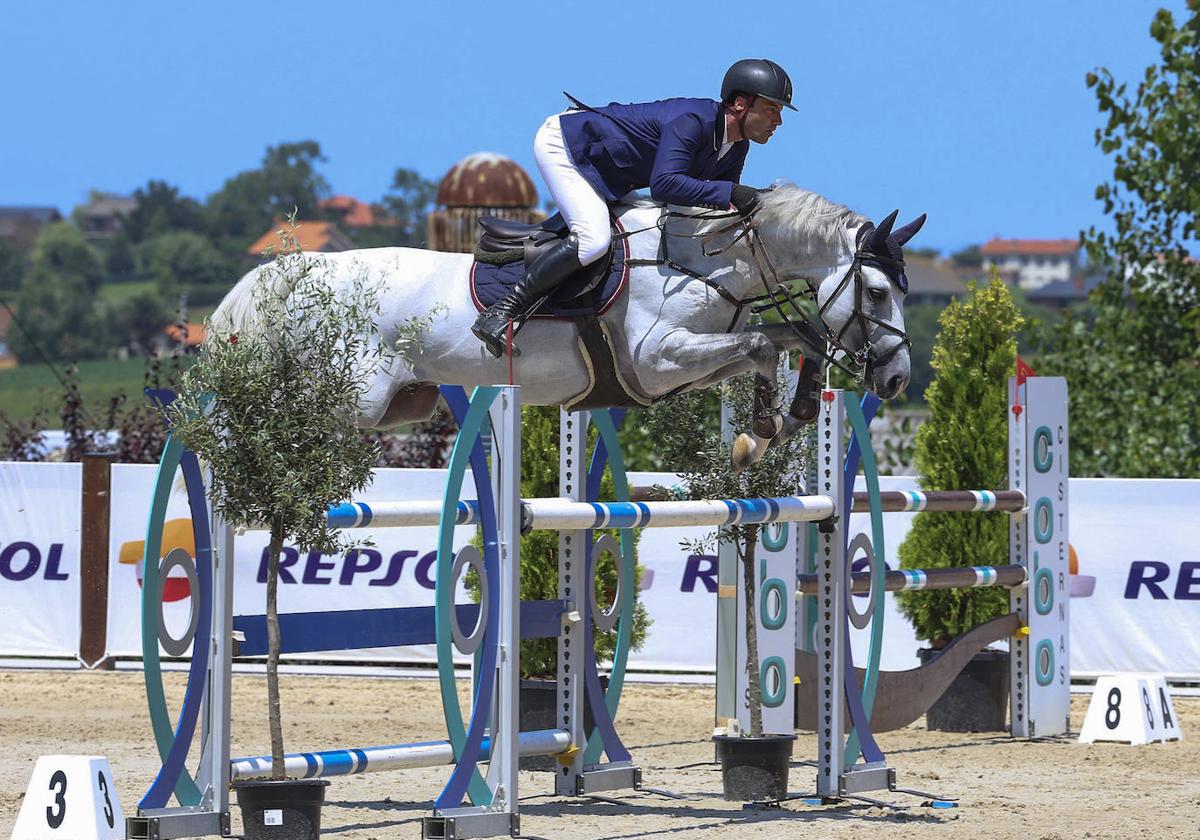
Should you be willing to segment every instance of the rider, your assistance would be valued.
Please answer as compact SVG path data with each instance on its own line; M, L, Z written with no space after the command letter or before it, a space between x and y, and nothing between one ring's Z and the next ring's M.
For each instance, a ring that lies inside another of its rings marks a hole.
M506 296L481 313L471 330L495 357L503 355L506 327L574 273L605 255L611 246L609 205L632 190L649 187L652 199L665 203L753 212L758 202L757 190L739 183L750 140L764 145L782 122L782 107L793 109L791 79L779 65L767 59L743 59L729 67L722 84L720 100L678 98L646 103L591 108L571 98L575 108L546 120L535 136L534 157L548 190L572 233L551 246Z

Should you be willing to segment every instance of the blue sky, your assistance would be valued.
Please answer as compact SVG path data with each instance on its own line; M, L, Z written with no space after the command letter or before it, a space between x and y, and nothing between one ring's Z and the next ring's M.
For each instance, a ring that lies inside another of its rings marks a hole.
M533 133L545 116L564 107L563 89L592 104L717 94L724 69L739 57L765 56L780 62L793 76L798 114L789 113L769 146L753 148L742 180L760 186L782 177L878 218L899 206L903 219L928 211L931 220L915 243L948 251L994 237L1069 237L1103 218L1093 190L1112 170L1092 141L1100 117L1083 75L1099 65L1133 81L1158 54L1147 30L1155 9L1163 4L1182 17L1184 3L1135 0L856 2L620 2L601 14L598 4L311 2L87 3L10 3L0 35L0 78L7 79L4 129L0 134L0 205L51 204L68 213L92 188L127 193L153 179L165 179L201 200L234 173L257 166L268 144L315 138L328 159L321 170L336 192L378 201L399 165L437 181L456 161L475 150L507 153L537 178L531 151Z

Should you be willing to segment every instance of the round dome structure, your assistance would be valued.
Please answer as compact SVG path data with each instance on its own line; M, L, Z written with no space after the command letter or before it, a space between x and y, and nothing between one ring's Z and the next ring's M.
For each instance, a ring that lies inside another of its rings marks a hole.
M534 208L538 205L538 194L532 180L522 167L504 155L488 152L478 152L470 155L454 165L440 182L436 202L443 207Z

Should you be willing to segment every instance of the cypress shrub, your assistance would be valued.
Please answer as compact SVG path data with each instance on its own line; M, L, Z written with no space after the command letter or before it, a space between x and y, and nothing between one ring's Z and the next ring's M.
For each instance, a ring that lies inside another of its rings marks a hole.
M931 416L916 435L915 462L923 490L996 489L1007 487L1007 381L1015 366L1017 332L1024 321L1006 285L994 271L987 286L970 285L968 297L952 302L939 317L940 330L932 354L933 381L925 393ZM996 513L919 512L914 518L912 529L897 550L902 570L1008 564L1008 514ZM899 608L915 627L917 636L937 648L983 622L1009 612L1008 591L1002 588L978 588L897 592Z

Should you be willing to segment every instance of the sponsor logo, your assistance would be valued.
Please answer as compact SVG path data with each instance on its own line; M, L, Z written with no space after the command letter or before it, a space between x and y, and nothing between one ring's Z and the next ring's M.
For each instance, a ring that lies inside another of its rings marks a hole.
M162 555L155 561L161 563L163 557L175 549L183 549L195 563L195 544L191 518L178 518L165 521L163 528L161 549ZM134 565L139 590L143 584L145 561L145 540L124 542L119 548L119 563ZM190 582L180 569L179 576L169 576L163 583L162 601L168 603L184 600L190 597Z
M28 541L14 541L6 544L0 544L0 578L8 581L19 582L38 577L51 581L61 581L69 579L69 574L60 570L64 547L63 543L53 543L45 551L35 543Z

